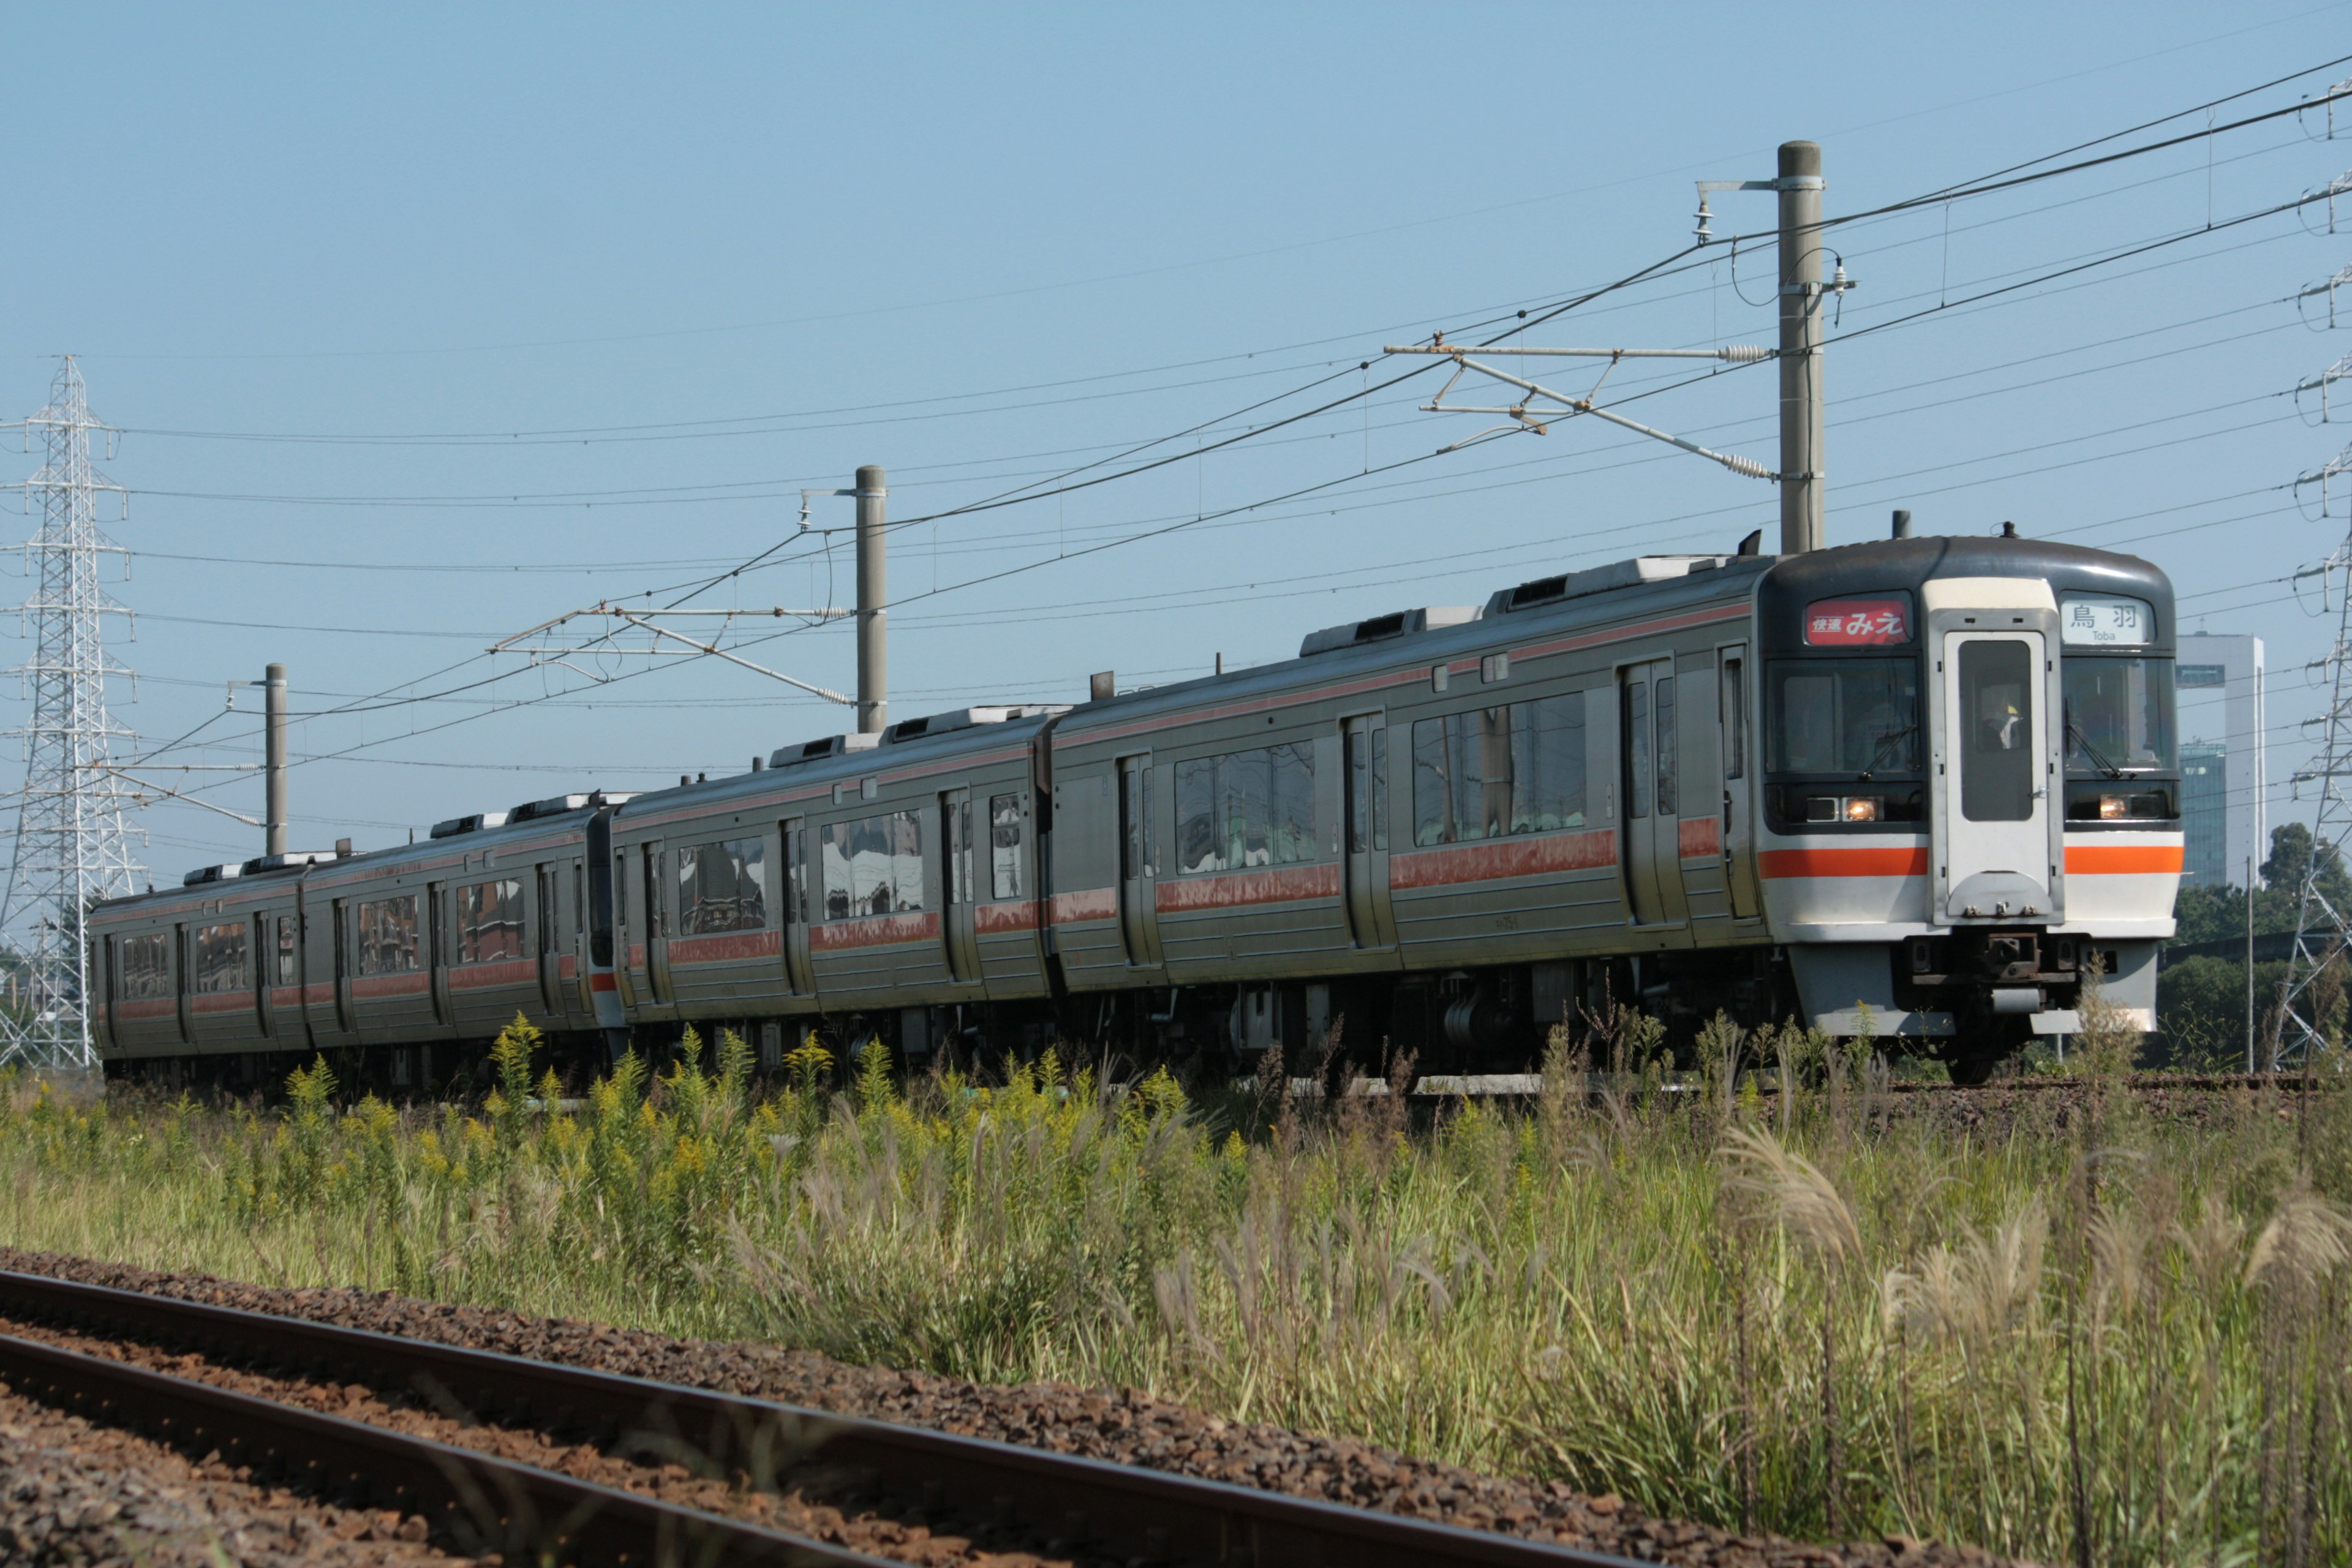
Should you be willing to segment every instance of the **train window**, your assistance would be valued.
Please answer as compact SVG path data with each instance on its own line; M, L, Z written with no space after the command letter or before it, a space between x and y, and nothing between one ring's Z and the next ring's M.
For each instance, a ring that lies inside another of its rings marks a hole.
M1655 796L1658 814L1662 816L1678 816L1678 741L1676 726L1675 678L1663 675L1653 681L1656 740L1655 748Z
M2070 655L2063 660L2066 764L2069 772L2113 777L2125 771L2172 772L2176 766L2174 667L2170 659Z
M1024 796L1018 792L992 796L989 804L991 844L992 895L996 900L1016 900L1024 897L1023 855L1024 834Z
M920 813L907 810L824 826L821 845L826 920L840 920L918 911L924 907L922 827Z
M679 850L679 935L687 936L762 929L767 925L763 837L750 837L684 847Z
M645 933L649 941L664 937L662 889L663 885L665 856L655 845L642 847L641 858Z
M169 963L168 939L163 933L123 938L120 944L119 1000L148 1000L167 998L173 994Z
M1417 721L1413 729L1415 844L1425 846L1580 827L1586 823L1584 699L1580 692ZM1384 731L1373 731L1375 843L1385 817Z
M786 923L799 922L805 924L809 918L806 857L806 829L803 826L793 826L785 832L783 838L788 880L784 917Z
M1315 767L1312 743L1301 742L1176 763L1175 767L1178 870L1188 874L1313 861L1318 856L1315 804Z
M1388 730L1382 727L1371 731L1370 787L1370 794L1373 849L1384 853L1389 847L1386 739Z
M2028 821L2032 816L2041 769L2033 746L2032 689L2033 658L2028 645L2020 639L1966 641L1958 650L1958 709L1962 814L1969 822Z
M1913 658L1836 658L1814 660L1774 660L1767 667L1767 768L1774 773L1832 773L1874 778L1910 776L1919 769L1918 662Z
M1720 730L1723 739L1723 777L1728 781L1743 777L1746 744L1743 675L1743 661L1738 658L1726 658L1721 665L1718 696Z
M247 925L242 921L205 926L195 931L194 947L194 962L190 988L193 993L208 994L245 990L251 986Z
M943 901L949 905L975 902L976 889L972 847L972 804L966 798L943 802L943 830L950 853L943 863Z
M1624 728L1631 778L1627 802L1629 817L1643 818L1650 814L1650 798L1654 784L1654 762L1647 683L1636 680L1627 682L1624 688Z
M291 985L298 984L297 933L295 916L278 916L276 922L276 984Z
M358 907L358 933L357 973L362 976L409 973L422 968L417 898L412 894L363 901Z
M457 890L458 963L465 964L525 958L523 893L520 879L500 879L461 886Z
M1121 875L1123 879L1155 877L1152 830L1152 770L1148 758L1127 759L1120 763L1121 850Z

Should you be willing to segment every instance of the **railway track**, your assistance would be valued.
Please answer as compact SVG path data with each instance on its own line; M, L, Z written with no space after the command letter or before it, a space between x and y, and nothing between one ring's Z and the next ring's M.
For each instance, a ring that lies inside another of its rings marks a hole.
M449 1422L542 1431L771 1493L797 1486L852 1497L930 1525L933 1546L953 1538L1090 1564L1347 1564L1349 1568L1553 1568L1626 1564L1631 1560L1196 1479L510 1355L34 1275L0 1272L0 1327L36 1327L38 1335L0 1331L0 1377L19 1394L248 1468L256 1476L338 1501L424 1517L434 1541L469 1554L632 1568L712 1568L736 1563L871 1565L908 1559L884 1556L454 1442L183 1375L190 1360L317 1384L356 1385L415 1402ZM125 1342L177 1372L56 1342Z

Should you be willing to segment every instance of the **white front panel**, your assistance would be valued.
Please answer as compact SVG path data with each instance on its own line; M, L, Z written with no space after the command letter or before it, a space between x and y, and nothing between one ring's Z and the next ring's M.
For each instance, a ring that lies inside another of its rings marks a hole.
M1948 871L1945 917L1952 921L2048 917L2053 910L2050 857L2053 762L2044 638L2041 633L1946 633L1941 661L1948 765L1939 801Z

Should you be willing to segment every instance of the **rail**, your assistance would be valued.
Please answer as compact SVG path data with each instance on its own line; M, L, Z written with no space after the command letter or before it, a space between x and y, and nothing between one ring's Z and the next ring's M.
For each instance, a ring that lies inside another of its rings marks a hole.
M400 1390L477 1417L592 1434L609 1447L698 1457L740 1472L769 1472L768 1458L865 1473L879 1487L974 1517L1032 1525L1087 1553L1148 1563L1394 1568L1626 1568L1631 1560L1193 1478L479 1350L38 1276L0 1271L0 1317L122 1338L292 1374ZM873 1564L883 1559L385 1428L0 1332L0 1376L21 1392L190 1447L200 1443L327 1496L425 1514L441 1534L473 1548L629 1568L744 1563Z

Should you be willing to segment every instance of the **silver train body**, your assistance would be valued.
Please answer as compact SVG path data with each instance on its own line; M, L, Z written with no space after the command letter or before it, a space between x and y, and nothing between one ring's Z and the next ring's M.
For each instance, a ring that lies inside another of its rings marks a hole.
M1057 1035L1216 1066L1320 1040L1336 1023L1353 1052L1412 1051L1425 1070L1497 1068L1528 1061L1552 1024L1614 997L1664 1019L1680 1038L1719 1008L1752 1023L1794 1016L1836 1034L1877 1033L1976 1075L2035 1033L2066 1028L2086 980L2152 1028L2157 943L2169 933L2182 855L2173 705L2174 602L2164 574L2138 559L2023 540L1919 537L1775 557L1652 556L1505 589L1478 609L1407 611L1314 634L1296 660L1061 707L977 708L784 748L748 774L631 796L570 795L440 825L428 843L342 858L296 856L195 872L183 888L103 903L89 917L96 1030L110 1070L258 1078L277 1053L357 1048L368 1072L394 1087L441 1079L519 1014L580 1052L667 1045L690 1026L744 1029L770 1063L812 1026L838 1044L879 1039L907 1060L1033 1048Z

